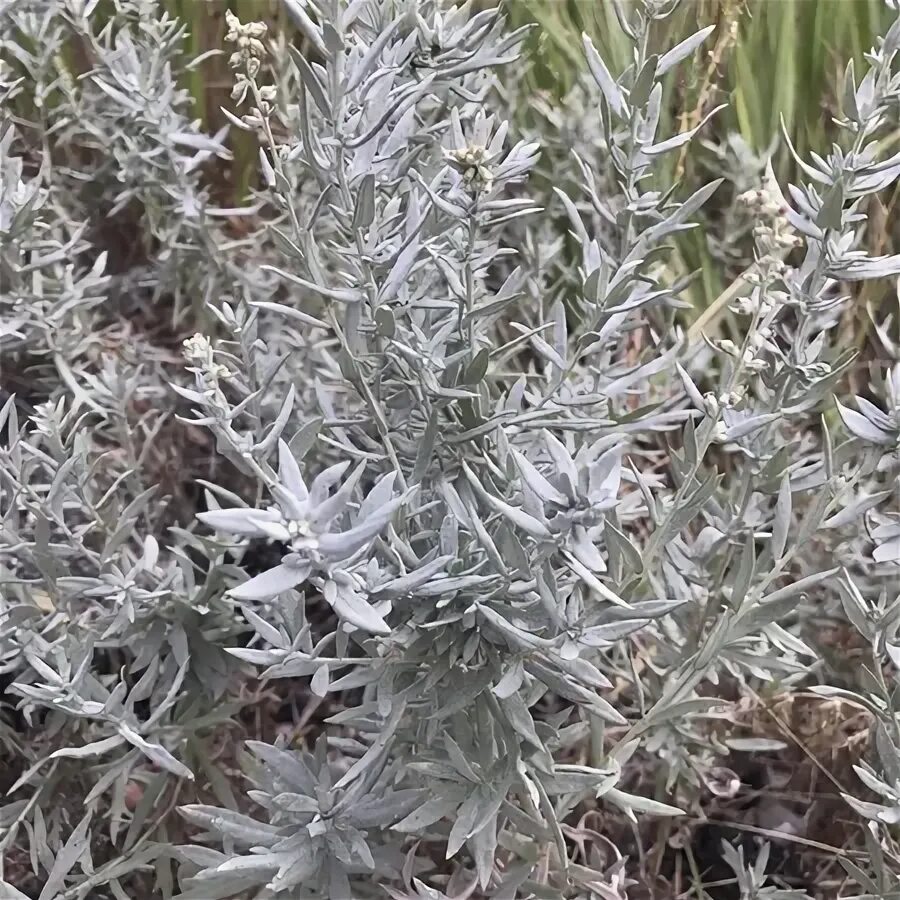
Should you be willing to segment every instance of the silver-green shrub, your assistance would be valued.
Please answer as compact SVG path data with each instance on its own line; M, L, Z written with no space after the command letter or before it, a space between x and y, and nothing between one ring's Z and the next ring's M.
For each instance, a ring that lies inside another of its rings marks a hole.
M213 203L213 173L230 159L228 130L206 136L182 87L184 27L145 0L6 0L0 20L3 114L0 139L0 347L7 390L0 414L0 839L0 888L9 898L460 898L635 898L685 864L699 898L698 833L746 790L739 761L751 753L771 768L796 735L753 727L774 696L855 713L863 724L847 772L831 776L848 831L836 897L890 897L900 888L900 706L896 700L900 542L900 367L895 321L875 316L881 364L860 377L838 330L861 282L898 276L900 257L866 254L866 204L900 177L900 157L882 152L900 97L898 23L845 78L835 146L798 164L809 182L780 187L772 171L733 141L714 162L730 178L686 189L666 182L669 159L701 131L659 134L664 79L696 58L711 28L659 54L650 49L674 3L648 0L618 10L635 55L627 71L613 74L588 38L583 49L591 79L559 107L519 95L524 31L509 32L501 10L398 0L283 0L300 40L228 14L225 48L235 79L228 122L259 141L259 184L247 206L226 210ZM672 273L670 247L719 189L739 195L716 245L748 265L730 299L740 337L685 325L684 278ZM821 885L792 882L773 862L773 849L829 846L802 833L807 820L777 803L775 783L756 788L758 825L722 829L712 855L742 898L804 897ZM855 630L855 664L838 665L820 644L823 621ZM273 696L304 704L276 736L265 702Z

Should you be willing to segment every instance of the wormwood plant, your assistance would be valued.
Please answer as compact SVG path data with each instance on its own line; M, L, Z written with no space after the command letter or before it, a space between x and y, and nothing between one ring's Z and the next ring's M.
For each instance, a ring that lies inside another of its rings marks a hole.
M897 706L900 425L900 361L891 321L878 323L882 357L863 396L847 398L843 378L856 360L833 336L856 282L900 275L900 257L868 257L861 249L867 201L900 177L900 157L881 154L879 139L897 119L899 21L845 79L839 146L799 162L809 184L779 188L770 166L732 215L755 252L733 304L742 340L695 340L677 325L685 284L667 269L667 241L687 228L720 183L661 192L655 171L702 130L659 134L664 77L692 60L712 31L706 28L658 56L649 39L675 4L653 0L615 9L633 61L615 74L587 37L582 48L593 79L583 111L538 107L523 137L507 121L525 30L508 31L501 10L382 0L285 0L303 45L228 14L227 51L235 79L229 123L259 140L260 188L245 210L216 208L206 174L228 160L227 135L203 136L178 85L182 29L153 3L119 0L102 20L97 2L12 3L4 9L0 210L3 361L32 389L2 405L0 460L0 757L7 796L0 808L0 885L6 896L218 898L538 898L890 896L900 888L900 723ZM778 755L800 770L812 758L833 786L802 816L775 800ZM784 723L783 712L805 704L844 768ZM765 762L753 826L731 813L749 781L748 753ZM93 210L133 232L141 252L124 256ZM264 700L275 695L301 707L274 734ZM771 846L704 825L728 818L775 841ZM798 868L783 843L834 851ZM544 128L559 178L537 178ZM186 472L158 490L167 453ZM855 630L852 647L823 639L836 627ZM565 118L590 114L596 129Z

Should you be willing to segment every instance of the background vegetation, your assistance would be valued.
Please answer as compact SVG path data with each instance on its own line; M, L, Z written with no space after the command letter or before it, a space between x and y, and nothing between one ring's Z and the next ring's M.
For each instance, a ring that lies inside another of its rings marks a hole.
M843 72L851 60L859 67L875 36L884 30L892 12L881 0L692 0L679 6L653 34L658 47L671 46L700 27L716 24L715 36L696 66L677 73L667 81L662 128L672 130L675 109L682 127L697 123L712 108L725 101L729 107L712 121L704 135L707 145L714 148L739 135L748 152L761 158L771 153L778 178L797 183L798 166L782 137L786 132L799 155L828 149L836 134L832 118L840 107ZM618 23L613 0L512 0L506 6L512 26L535 25L528 44L530 68L522 95L526 100L542 94L559 101L587 73L580 35L587 32L602 53L622 70L627 65L630 46ZM279 0L165 0L166 7L191 29L187 51L195 56L220 47L226 29L224 11L230 8L244 20L265 20L274 28L291 27L289 18ZM732 203L735 195L722 191L707 211L711 226L679 239L680 274L697 271L701 276L687 295L692 305L689 316L699 316L718 299L738 272L724 271L710 256L707 238L722 214L715 204ZM189 87L206 129L214 131L225 123L220 108L225 103L231 83L225 57L215 56L189 74ZM252 137L233 133L235 164L220 172L224 187L236 200L244 196L257 175ZM900 233L890 227L898 196L892 191L876 215L869 234L870 247L878 252L892 253ZM685 151L669 164L670 180L681 180L687 189L708 174L709 159ZM864 341L866 328L856 330L856 340ZM900 132L887 143L900 142Z

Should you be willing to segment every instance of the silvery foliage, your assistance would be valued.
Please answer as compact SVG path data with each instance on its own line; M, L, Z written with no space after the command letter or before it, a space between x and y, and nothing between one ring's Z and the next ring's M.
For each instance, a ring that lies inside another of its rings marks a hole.
M249 242L232 240L223 229L225 211L211 205L200 173L207 160L228 155L220 136L208 138L190 117L189 95L177 86L185 30L150 3L121 2L98 14L96 2L4 2L0 19L3 113L0 125L0 348L5 386L20 393L0 398L0 724L4 798L0 819L0 859L10 868L23 847L46 898L126 880L159 856L154 822L180 788L166 778L190 779L203 732L229 720L236 708L229 680L243 668L223 647L245 627L222 595L228 568L208 565L202 541L184 532L169 546L165 527L178 513L179 496L194 473L173 471L173 430L171 378L189 384L182 354L142 321L161 302L177 329L200 290L270 298L274 279L241 258ZM90 865L105 833L118 849ZM148 802L135 811L127 793L143 784ZM156 862L163 886L170 862Z
M323 476L336 481L349 467L327 469L308 487L289 445L280 441L277 472L256 460L272 505L222 509L200 517L229 536L267 536L285 545L282 563L231 589L238 600L268 604L262 649L235 650L240 657L266 666L265 678L312 675L314 693L362 687L362 704L333 718L373 734L335 790L391 790L381 824L400 832L437 827L450 858L466 847L482 890L500 895L528 884L530 868L497 867L503 835L560 835L559 815L588 793L629 814L678 814L670 804L621 789L622 766L640 743L669 762L669 787L702 779L702 757L717 749L700 724L709 702L696 693L717 667L737 678L799 677L812 653L790 624L800 604L835 577L836 569L806 571L787 585L779 578L801 549L787 540L796 515L801 539L849 525L888 497L887 489L858 496L854 488L878 470L874 456L832 485L834 466L858 458L856 445L811 450L799 466L786 456L783 433L824 399L851 359L825 352L837 281L897 274L896 259L868 259L855 248L858 200L895 180L897 163L871 160L867 143L895 92L887 73L895 48L890 34L855 96L875 95L853 123L854 151L817 162L830 191L791 189L792 208L768 180L743 198L757 215L758 263L738 311L751 317L744 344L712 343L722 380L717 391L701 394L688 370L686 348L652 333L642 359L622 355L623 335L640 327L635 314L677 304L677 291L659 279L655 256L668 236L684 228L717 186L707 185L681 204L643 186L654 162L694 136L657 137L662 75L700 46L705 31L659 58L640 50L653 10L623 25L636 40L636 65L617 82L589 41L586 58L603 98L605 145L621 197L611 201L585 186L591 207L608 227L592 235L572 198L560 195L583 254L578 308L511 306L524 287L502 257L503 226L532 212L527 200L502 191L532 168L534 150L516 145L508 156L471 86L438 125L433 118L441 80L457 74L453 60L397 87L398 51L415 63L421 35L386 22L379 3L347 24L344 10L290 6L323 63L297 62L303 85L300 140L261 157L268 182L286 211L297 246L295 268L282 276L324 301L329 328L339 339L333 391L319 390L319 418L340 427L328 443L363 461L353 473L359 505L338 531L332 522L350 502L346 481L331 494L314 490ZM311 804L303 804L306 835L275 834L242 858L210 866L195 875L196 891L240 874L273 892L319 877L322 891L338 897L361 862L344 838L318 843L322 827ZM617 670L615 643L638 631L656 650L647 712L631 726L600 694ZM594 738L593 766L574 769L553 760L555 740L531 711L547 690L579 709ZM270 618L299 589L323 596L338 616L337 657L286 623L276 638ZM640 466L642 444L657 433L679 430L681 451L671 451L672 489ZM322 191L306 222L289 205L297 167L314 177ZM271 111L255 70L246 76L257 106L240 121L272 140ZM724 480L707 460L714 445L745 460L741 476ZM414 114L441 151L439 158L406 141ZM653 378L666 371L677 377L685 392L659 396ZM780 258L806 237L806 260L795 270ZM384 877L391 869L371 852L367 868ZM631 536L641 520L650 532L640 547ZM217 831L212 812L186 808ZM625 401L643 387L643 404L635 411ZM602 738L607 725L618 729L609 749ZM523 375L504 375L515 359Z
M898 275L900 260L863 253L864 200L897 180L900 157L880 158L876 141L898 101L896 24L845 83L841 147L799 163L810 184L781 191L771 172L740 198L754 224L755 258L733 310L745 325L741 341L690 342L675 322L683 286L666 271L666 242L689 227L717 182L679 200L656 187L657 166L696 134L658 135L663 78L702 47L708 28L661 55L648 53L648 32L674 5L650 1L621 12L635 62L617 77L586 38L596 130L590 128L559 192L529 196L541 149L488 109L504 102L495 80L516 63L524 33L507 33L500 12L376 0L285 4L310 53L298 54L260 24L228 19L227 50L236 76L230 125L258 136L263 189L249 210L268 217L266 230L235 242L204 187L202 163L227 156L223 135L203 136L175 79L182 29L147 2L119 0L110 23L99 26L96 2L11 3L3 20L3 99L15 113L0 139L3 353L37 374L44 397L23 423L17 398L0 411L0 668L33 742L0 718L0 748L16 762L8 799L0 809L0 872L22 846L45 899L140 892L179 897L438 898L457 896L623 898L644 873L633 840L654 821L697 811L731 745L753 748L753 738L718 728L730 705L722 685L799 684L816 658L803 625L814 608L850 620L872 654L857 684L812 682L814 692L859 703L873 717L873 754L856 772L872 796L846 794L848 809L866 820L866 862L840 861L860 889L877 896L897 889L893 826L900 815L900 726L884 659L897 663L897 369L873 379L869 396L832 402L853 359L835 340L846 282ZM251 789L237 798L231 763L213 758L252 674L273 686L301 678L332 713L313 751L256 739L240 760ZM202 478L206 511L167 530L150 473L166 427L179 428L228 468L228 478ZM134 207L147 245L137 264L111 268L92 232L90 179L111 215ZM176 321L202 329L185 343L183 360L147 339L130 353L123 321L166 298ZM767 851L751 862L729 845L722 852L746 896L798 896L766 883ZM610 836L587 853L572 823L585 807L599 807ZM74 33L90 51L89 75L72 78L62 46ZM280 561L248 574L252 545L276 547ZM41 154L32 134L56 136L65 164ZM885 352L899 359L881 322ZM565 236L545 225L565 218Z

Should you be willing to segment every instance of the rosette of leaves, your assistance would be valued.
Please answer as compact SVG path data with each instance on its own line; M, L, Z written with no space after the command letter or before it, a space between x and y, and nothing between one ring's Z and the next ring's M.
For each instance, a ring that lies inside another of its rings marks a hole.
M397 723L371 721L372 729L383 732L367 747L360 742L361 757L353 766L341 768L329 761L328 744L323 735L312 753L256 742L249 743L245 771L253 786L248 795L265 812L262 820L235 811L199 805L181 807L181 815L203 835L224 839L234 850L228 854L191 845L174 848L182 863L180 900L213 900L230 897L252 888L264 887L262 896L295 895L301 887L306 897L354 897L350 875L374 879L398 876L404 857L371 843L372 835L401 822L425 797L425 791L392 789L396 769L385 764L384 733Z
M367 564L366 550L405 500L393 492L394 474L385 475L365 495L351 524L341 530L340 521L344 518L365 468L364 463L357 466L347 479L339 481L350 466L349 460L330 467L315 477L307 488L298 465L286 443L279 440L278 481L270 487L275 506L260 510L236 508L215 510L198 514L198 518L219 530L242 536L257 537L284 543L287 551L280 565L259 574L230 592L237 600L267 600L310 580L319 590L341 619L355 627L374 634L387 634L390 630L378 609L370 606L364 593L366 585L361 573Z

